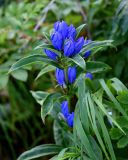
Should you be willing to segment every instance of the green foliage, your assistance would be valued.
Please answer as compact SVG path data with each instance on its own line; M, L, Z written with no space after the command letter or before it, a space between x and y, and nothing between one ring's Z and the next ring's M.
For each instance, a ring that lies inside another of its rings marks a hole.
M128 60L128 50L127 46L128 38L128 20L127 15L128 5L127 0L121 0L105 1L101 0L95 1L82 1L58 0L54 1L44 0L45 1L37 0L25 0L20 2L15 1L11 1L0 8L0 86L0 128L1 134L0 139L1 143L0 148L0 158L2 153L12 159L16 159L17 156L24 151L30 149L30 150L22 154L18 159L31 159L48 155L56 155L50 160L62 160L66 159L73 160L97 160L95 159L103 160L105 159L110 160L120 159L125 160L128 158L127 152L128 146L128 92L127 86L128 72L127 66ZM63 58L59 64L54 61L47 58L42 49L48 49L55 52L61 58L61 53L53 48L50 41L51 28L54 22L59 19L64 19L69 24L73 23L76 26L81 25L77 30L77 37L83 36L93 41L89 44L84 46L80 54L72 58ZM69 90L69 95L65 95L65 89L61 90L56 84L53 74L56 67L64 68L62 62L68 65L78 65L78 76L76 82ZM75 107L75 118L73 130L68 127L60 113L60 102L66 98L70 101L74 101L72 111ZM48 143L53 141L51 131L51 120L53 124L53 128L55 144L43 145L35 147L41 143ZM94 80L85 79L85 72L90 72L94 74ZM91 50L91 56L86 60L82 57L87 50ZM45 122L45 129L42 125L41 119ZM40 116L40 108L38 104L41 106L41 117ZM7 146L3 147L6 141ZM120 78L110 78L114 76ZM36 101L33 100L32 95Z

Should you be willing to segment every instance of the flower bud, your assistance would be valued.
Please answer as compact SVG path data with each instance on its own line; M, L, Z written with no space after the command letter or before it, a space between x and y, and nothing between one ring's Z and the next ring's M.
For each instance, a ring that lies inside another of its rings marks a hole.
M61 34L64 40L67 36L68 32L68 26L66 22L62 21L63 22L57 21L54 25L54 27L55 31L59 32Z
M68 67L68 80L70 84L74 83L74 82L76 79L76 67Z
M91 51L89 50L85 52L84 57L84 58L88 58L91 54Z
M75 44L72 38L71 38L67 40L64 45L64 56L69 57L71 57L73 55L75 47Z
M75 53L79 53L82 48L84 44L84 39L85 38L81 37L75 42L75 49L74 53L77 54Z
M60 51L61 49L62 51L63 41L61 34L58 32L54 32L51 37L52 45L53 43L54 48Z
M69 114L68 101L63 101L61 104L61 112L64 116L66 120Z
M65 85L65 75L64 70L57 68L56 69L56 74L55 72L56 79L59 85L61 86Z
M55 53L49 50L45 49L44 50L45 54L51 59L53 60L57 60L58 55Z
M73 112L70 114L69 115L67 119L67 122L70 127L73 127L74 121L74 112Z
M68 28L68 33L67 38L73 37L72 38L74 39L76 35L76 30L74 26L72 25L71 24Z
M88 72L89 73L86 73L85 77L90 79L91 81L93 79L93 75L92 74Z
M90 50L89 50L85 52L84 57L84 58L88 58L90 56L91 52ZM87 45L92 41L90 40L86 40L85 43L85 45Z

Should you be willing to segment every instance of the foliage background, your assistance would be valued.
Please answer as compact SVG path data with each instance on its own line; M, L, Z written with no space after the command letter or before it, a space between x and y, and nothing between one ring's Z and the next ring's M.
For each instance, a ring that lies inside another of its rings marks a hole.
M0 1L0 74L0 159L15 159L24 151L39 144L54 142L52 130L52 117L47 117L47 125L44 126L40 117L40 106L35 101L29 91L32 90L39 90L52 91L54 88L55 80L53 74L55 73L46 74L40 77L35 81L39 71L44 66L40 65L27 66L26 70L22 69L15 72L9 75L7 73L11 65L20 58L26 55L34 54L33 48L43 40L44 40L43 33L45 31L49 31L52 27L54 22L60 19L64 19L68 24L73 23L76 27L83 23L89 24L86 30L83 34L87 35L89 39L95 40L114 39L115 48L111 48L102 51L94 58L107 63L112 67L111 71L98 76L106 79L117 76L127 87L128 85L128 67L126 67L128 62L128 17L128 4L127 0L86 0L80 1L58 0L54 1L44 0L33 0L35 1L27 0L19 1L13 0L7 1Z

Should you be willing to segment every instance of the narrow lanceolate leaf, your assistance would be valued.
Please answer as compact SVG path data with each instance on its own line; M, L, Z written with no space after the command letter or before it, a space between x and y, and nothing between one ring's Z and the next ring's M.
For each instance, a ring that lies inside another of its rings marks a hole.
M102 79L101 78L100 83L102 87L103 88L110 99L114 104L116 109L120 112L125 116L127 117L127 114L126 113L119 103L110 90L107 86L104 80Z
M127 91L128 90L126 86L118 79L117 78L113 78L110 80L114 83L111 84L117 92L120 91L126 90Z
M96 135L98 141L101 147L101 148L103 151L105 155L107 160L111 160L110 159L106 150L106 148L99 132L98 127L96 121L96 111L98 110L95 110L95 106L92 98L91 97L91 96L88 92L87 94L86 101L86 105L88 113L88 116L90 120L92 127Z
M74 127L76 128L76 132L78 137L81 142L82 145L84 149L87 153L87 154L92 160L96 160L97 158L90 143L88 138L84 130L80 120L78 116L76 117L75 118L75 123Z
M46 145L41 145L31 149L27 151L20 155L21 156L17 159L20 160L32 160L30 159L38 158L44 156L58 154L62 149L62 147L54 144L44 144Z
M102 62L94 61L88 61L90 62L86 62L86 68L87 72L96 73L98 73L110 70L112 68L110 66Z
M104 106L98 99L94 94L93 98L95 102L101 110L113 123L114 124L125 134L125 133L118 123L109 115Z
M78 94L79 100L78 101L78 105L80 109L80 116L81 122L87 134L89 131L89 123L87 111L86 102L86 95L87 91L86 93L85 78L85 74L81 74L81 75L78 80Z
M85 52L89 50L93 51L93 53L96 53L96 49L97 51L107 47L109 46L112 47L116 47L112 44L113 40L106 40L104 41L93 41L88 44L84 45L82 49L79 54L83 56L84 56Z
M86 24L83 24L81 25L77 28L76 29L77 34L76 37L77 39L79 36L79 35L83 29L85 29Z
M41 69L41 70L38 75L37 74L36 80L42 76L46 73L56 70L54 69L57 68L51 65L46 65L48 66L43 67L43 69Z
M49 42L51 43L50 35L48 33L44 32L43 33L44 36L48 41Z
M45 118L49 113L50 115L51 110L52 111L54 103L54 101L58 99L61 95L60 93L51 93L51 94L47 96L44 102L41 107L41 117L44 123L45 122Z
M112 160L116 160L115 154L113 148L109 134L104 122L103 115L102 116L101 112L96 112L96 116L101 127L102 131L102 132L104 139L105 142L107 147L110 154L110 159Z
M54 66L58 67L58 64L54 61L45 56L34 54L35 55L28 56L24 58L21 59L11 66L10 70L8 71L11 72L15 70L19 69L27 65L29 65L35 63L40 63L38 62L43 63L45 63L50 64Z
M86 69L86 64L84 59L78 54L72 58L69 59L71 60L80 67L84 70Z
M61 57L61 52L60 52L55 49L54 48L52 45L43 43L43 44L40 45L35 48L35 50L40 49L47 49L54 52L60 57Z
M31 91L32 96L34 97L38 104L39 103L41 105L42 105L46 98L49 94L48 92L38 91Z

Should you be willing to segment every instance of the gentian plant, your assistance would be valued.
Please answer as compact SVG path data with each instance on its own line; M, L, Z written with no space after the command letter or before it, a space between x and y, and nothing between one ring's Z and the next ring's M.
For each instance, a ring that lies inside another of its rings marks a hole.
M51 160L100 160L116 160L117 156L116 156L114 147L112 143L109 131L115 127L123 136L127 136L122 126L114 118L116 114L124 116L127 120L127 115L125 110L115 96L120 92L128 89L116 78L109 79L106 84L105 80L96 78L98 73L104 72L110 69L108 65L102 62L93 61L92 57L101 50L105 49L109 46L112 46L112 40L98 41L93 41L86 38L87 37L80 36L82 31L86 29L86 25L82 25L77 28L75 28L72 24L70 25L63 21L59 21L54 24L54 28L52 34L44 33L48 43L43 43L35 48L35 51L40 48L43 54L34 54L19 60L11 67L10 72L14 71L31 63L45 63L47 67L43 67L37 78L48 72L54 72L57 85L54 93L50 93L41 91L33 91L31 92L33 96L41 106L41 117L44 123L47 115L51 115L53 117L54 121L53 129L54 133L55 144L43 144L23 153L17 160L27 160L53 154Z

